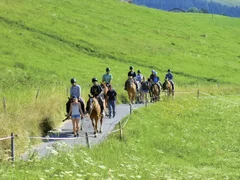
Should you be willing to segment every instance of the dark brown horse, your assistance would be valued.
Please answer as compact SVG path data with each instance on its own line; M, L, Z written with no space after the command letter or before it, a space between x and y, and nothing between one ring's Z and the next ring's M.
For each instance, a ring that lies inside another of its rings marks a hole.
M130 76L128 80L127 81L127 89L129 100L129 104L134 104L135 99L136 95L136 87L135 80Z
M165 80L162 87L163 87L163 90L167 90L167 94L169 98L170 95L171 93L173 98L174 96L174 91L172 89L172 85L170 81L167 80L169 79L165 79Z
M97 133L99 132L100 134L101 132L103 117L101 113L101 108L97 99L96 98L89 95L89 98L87 102L87 107L86 109L89 115L92 122L93 130L94 128L94 133L95 137L97 137ZM98 122L100 119L100 130L98 131Z
M156 83L152 85L152 98L153 102L159 101L160 99L160 89L159 89L157 84Z

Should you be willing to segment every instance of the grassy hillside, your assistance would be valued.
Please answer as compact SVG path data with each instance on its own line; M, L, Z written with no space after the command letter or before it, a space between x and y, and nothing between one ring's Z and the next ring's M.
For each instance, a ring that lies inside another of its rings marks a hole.
M69 80L73 77L77 78L78 82L83 87L83 95L85 99L90 88L92 76L101 79L106 67L111 67L114 78L113 85L119 93L120 97L125 97L126 93L122 89L130 65L142 71L145 76L149 76L151 69L157 70L159 77L163 79L167 69L171 68L175 76L177 91L184 89L211 87L217 86L227 88L228 93L239 93L239 87L240 77L239 72L240 54L239 43L240 25L239 20L226 17L201 14L179 14L159 11L112 0L96 0L92 2L85 0L80 1L76 0L69 1L29 0L2 0L0 4L0 68L1 72L0 77L1 97L5 97L7 104L7 112L0 106L1 137L12 133L30 135L40 135L39 124L46 121L53 126L60 123L64 113L66 97L66 88L70 86ZM17 141L20 147L27 146L29 142L23 141ZM8 142L1 142L2 152L8 147ZM38 88L41 94L36 102L34 98Z

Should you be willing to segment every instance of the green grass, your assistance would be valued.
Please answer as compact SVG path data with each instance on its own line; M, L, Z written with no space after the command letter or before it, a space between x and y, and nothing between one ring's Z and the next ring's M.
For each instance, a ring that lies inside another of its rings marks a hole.
M39 124L45 120L53 127L60 124L65 110L65 103L67 99L66 90L70 85L69 80L74 76L82 87L85 99L90 89L92 76L101 79L106 67L110 67L114 76L113 85L120 97L119 104L123 101L127 94L122 90L129 66L133 65L135 70L140 69L145 76L149 76L152 69L156 69L161 79L163 79L167 69L171 68L175 76L176 91L190 91L200 89L212 95L223 96L230 100L239 103L240 61L239 47L240 43L240 28L239 19L207 14L180 14L160 11L137 6L112 0L79 1L75 0L69 1L4 0L0 2L0 96L6 98L7 106L6 113L0 105L0 120L1 126L0 137L8 135L12 132L24 136L38 136L42 133ZM230 172L230 177L238 177L237 171L229 165L221 169L229 158L229 164L236 162L236 155L226 150L229 146L237 150L237 142L231 142L229 138L237 138L228 132L239 132L237 118L236 105L221 114L218 110L229 105L219 103L213 106L214 102L212 98L196 102L185 98L170 102L165 102L153 106L147 110L139 111L126 129L124 142L119 142L115 136L88 153L91 158L111 168L109 156L105 155L106 149L116 153L112 167L116 172L103 172L103 178L108 173L113 173L117 178L126 167L124 161L130 159L130 154L144 162L138 164L139 172L145 173L142 178L155 176L167 179L171 173L176 177L182 173L192 172L196 173L200 170L200 177L217 177L218 173L222 177ZM67 163L68 157L62 155L54 160L29 163L17 162L15 168L3 169L8 166L2 166L0 172L7 172L4 178L8 179L16 175L23 179L26 175L35 178L46 175L43 171L32 172L36 169L49 169L54 166L54 171L62 172L60 163ZM139 118L144 116L149 120L156 118L154 114L163 108L162 113L157 115L162 129L152 131L147 120L139 129L131 129L139 126ZM212 135L223 137L221 142L217 137L217 143L208 144L202 132L207 132L206 138L212 140L208 134L218 126L218 119L219 115L223 115L219 126L224 130L222 134L217 131ZM25 139L20 138L16 141L17 151L17 156L36 141L30 143ZM9 148L9 142L1 141L0 147L1 161L6 158ZM146 128L146 134L155 133L154 139L147 140L141 137L147 144L136 141ZM188 144L182 144L182 139L186 138L184 126L188 126L185 121L189 123L189 131L192 136L185 140ZM218 146L226 158L214 156ZM75 155L77 163L85 165L76 152L69 152ZM90 165L85 168L83 173L96 171ZM178 115L169 111L181 110L183 105L184 113ZM212 124L209 129L205 126L209 117ZM226 129L226 123L231 123L235 129ZM197 129L191 120L192 115L198 124ZM204 145L209 146L211 151L201 149ZM39 97L35 100L37 89L41 90ZM127 170L121 174L131 174L133 170ZM76 172L80 168L73 165L72 169ZM161 145L159 153L154 151ZM175 136L171 140L169 135L171 133ZM18 167L26 167L22 172ZM102 157L94 154L101 152ZM212 113L208 112L208 107L212 109ZM136 151L135 146L139 148L141 152ZM134 173L137 168L133 163ZM163 122L164 118L171 119ZM124 160L118 162L119 157ZM145 171L149 164L150 169ZM199 116L202 111L204 116ZM196 135L192 132L196 129ZM144 148L150 145L150 149Z
M123 140L119 140L119 133L113 134L105 141L89 150L82 147L77 147L73 150L63 144L58 144L57 150L66 150L57 154L53 149L52 155L40 161L36 158L26 162L18 161L15 166L7 165L2 165L2 179L14 178L23 179L27 177L30 179L57 179L61 178L68 179L109 179L184 179L239 179L239 150L240 144L238 135L239 130L239 106L233 102L226 102L229 96L223 96L219 97L200 95L200 99L197 99L195 94L190 95L178 95L174 101L165 99L161 102L150 106L141 108L133 113L123 131L124 136ZM240 97L235 95L235 102L239 102Z

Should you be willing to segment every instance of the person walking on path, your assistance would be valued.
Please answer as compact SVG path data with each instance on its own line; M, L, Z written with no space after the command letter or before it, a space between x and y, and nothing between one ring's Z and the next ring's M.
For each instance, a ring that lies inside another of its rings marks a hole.
M78 102L78 98L77 96L73 96L73 101L70 105L70 110L68 116L71 116L73 127L73 129L74 137L78 137L79 135L79 122L80 118L83 119L83 111L82 111L80 102Z
M143 103L147 102L145 103L148 103L148 98L149 86L149 82L145 80L145 77L143 77L143 79L141 83L141 102Z
M114 118L116 114L116 106L117 96L117 92L113 89L111 85L110 84L109 89L107 93L108 103L109 114L109 118L113 117Z
M68 114L69 114L70 106L71 102L73 101L73 97L75 96L77 97L79 102L81 103L82 111L85 112L85 106L84 101L81 97L81 86L77 84L75 77L74 79L73 77L70 81L72 85L70 89L70 97L67 103L66 104L66 109L67 115L65 116L69 117ZM71 117L71 114L70 115Z

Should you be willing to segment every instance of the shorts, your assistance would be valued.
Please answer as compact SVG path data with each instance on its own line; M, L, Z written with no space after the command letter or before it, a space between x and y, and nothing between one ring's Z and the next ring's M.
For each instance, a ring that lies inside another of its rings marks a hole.
M80 115L71 115L71 118L77 119L80 118Z

